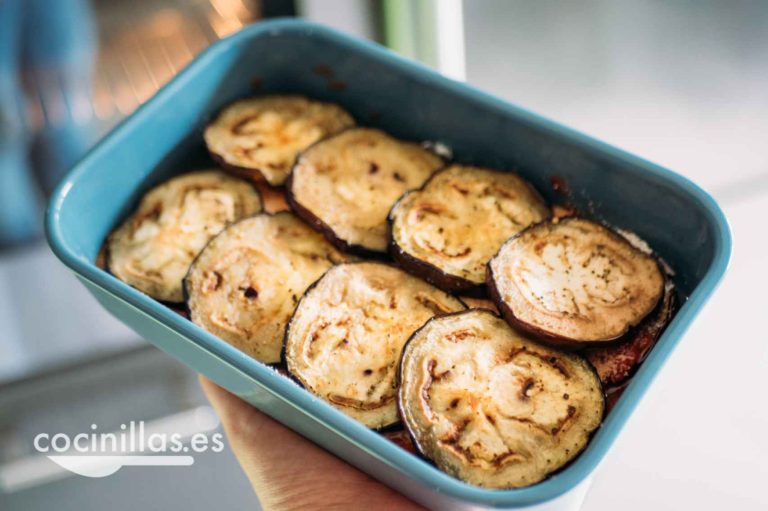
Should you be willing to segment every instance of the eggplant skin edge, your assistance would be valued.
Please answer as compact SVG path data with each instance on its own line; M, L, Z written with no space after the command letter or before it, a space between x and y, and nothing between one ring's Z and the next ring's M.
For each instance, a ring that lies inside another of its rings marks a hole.
M292 211L300 218L325 237L334 247L343 252L362 257L379 261L386 259L387 254L373 250L358 244L352 244L341 238L336 235L333 229L324 222L317 216L298 202L295 198L292 188L293 178L292 170L285 183L285 198Z
M101 270L116 278L117 278L110 270L108 264L108 244L105 240L100 248L94 261L94 265ZM186 303L186 299L181 302L170 302L159 300L152 298L152 299L181 316L189 320L189 312ZM182 293L185 293L183 282L182 280Z
M471 297L482 298L486 296L487 282L477 283L456 275L451 274L428 262L415 257L400 247L397 243L394 236L394 211L402 201L411 194L417 192L423 192L432 181L440 174L454 165L465 166L470 164L451 162L445 162L445 165L435 171L419 188L407 191L394 203L387 216L388 240L388 252L391 258L397 262L403 269L445 291L452 293L466 294ZM521 177L522 182L529 191L549 210L549 214L539 222L533 224L544 222L553 219L552 211L536 188L527 180ZM512 236L517 236L519 232Z
M346 117L347 125L334 132L327 132L308 146L297 152L294 162L289 165L288 172L289 175L299 154L313 145L340 132L357 127L356 120L339 103L328 101L321 101L312 97L296 94L287 94L279 93L275 94L260 95L237 99L228 103L221 108L208 120L203 129L203 139L205 139L205 133L208 129L217 125L228 110L240 103L252 100L264 100L268 101L277 99L288 100L304 100L310 103L323 104L338 109L341 114ZM211 149L208 142L204 140L208 154L215 163L222 169L236 176L256 183L263 182L272 187L277 188L284 186L288 175L280 179L270 181L258 166L248 167L227 162L225 155Z
M526 487L535 486L566 470L575 462L590 444L593 437L601 427L609 412L607 392L609 389L605 386L593 364L585 357L581 357L585 363L585 367L593 373L599 387L599 393L602 399L602 412L599 425L590 433L581 449L574 453L570 460L557 469L551 472L543 479ZM434 466L448 475L460 480L459 478L440 469L428 454L424 447L419 443L416 436L404 419L405 412L400 390L402 382L403 362L404 358L402 355L396 371L396 383L398 390L396 399L398 412L402 426L408 434L416 451L415 455ZM499 318L506 319L490 310L481 308L469 308L462 311L453 312L432 317L413 333L403 346L402 353L404 354L409 345L421 330L427 327L429 323L440 318L459 315L477 311Z
M474 297L483 297L485 293L486 284L477 284L461 277L449 274L444 272L435 266L425 261L418 259L401 249L390 234L389 250L388 251L390 256L402 269L415 276L422 279L438 288L450 293L456 293L465 294ZM391 223L389 227L391 229Z
M336 266L333 266L308 287L294 308L293 314L285 327L278 365L285 368L285 376L312 395L317 397L332 406L305 386L303 382L289 369L286 350L289 331L303 300L320 282L328 272ZM401 349L401 356L396 365L395 376L395 383L399 388L402 357L405 348L412 338L414 334L435 318L461 313L471 310L460 297L453 296L465 309L460 311L434 315L412 333ZM400 404L399 391L395 396L397 415L397 421L377 427L368 427L373 431L381 434L395 430L404 424ZM372 263L384 265L399 270L405 271L391 262L362 260L342 263L348 265ZM404 428L410 437L416 449L416 454L423 458L423 454L408 428Z
M253 183L264 183L272 187L277 188L283 185L276 185L270 184L257 168L249 168L236 165L229 163L219 154L209 150L208 152L210 157L214 162L218 166L223 170L235 176Z
M113 236L126 220L135 215L144 197L155 189L177 178L188 175L209 170L219 170L214 168L204 166L175 174L143 191L134 208L113 227L104 239L94 262L95 265L117 279L122 281L112 270L110 266L111 253L110 248L110 242ZM194 256L181 281L182 300L177 302L159 299L152 296L137 288L136 289L189 320L189 309L187 305L188 300L186 286L186 279L190 269L197 260L200 254L212 240L232 225L250 217L264 212L264 196L254 182L242 176L233 175L248 184L258 198L260 208L258 212L242 217L227 225L220 231L207 240L199 252Z
M650 312L634 325L628 325L622 333L610 339L585 341L555 334L527 323L518 319L512 310L503 299L496 285L491 263L496 255L486 264L486 284L489 296L496 305L501 316L513 327L534 336L540 341L553 347L565 350L572 351L593 347L605 347L620 344L626 339L626 335L639 325L656 310L664 295L663 290ZM572 216L565 218L561 218L557 221L563 221L569 219L583 219L601 226L628 243L636 250L638 249L607 224L580 216ZM530 230L549 222L553 219L546 219L527 227L508 239L499 250L500 251L510 242L525 234ZM653 260L665 281L667 274L655 253L646 254Z
M423 190L436 174L448 167L443 167L435 172L419 189L406 191L394 204L387 215L388 254L404 270L447 292L466 294L473 297L484 297L486 284L473 282L458 276L447 273L428 262L417 258L402 249L395 240L393 233L393 212L401 201L415 191Z
M408 346L418 333L427 326L430 322L439 318L464 314L474 311L479 311L507 320L501 315L497 314L489 309L469 307L462 311L458 311L434 316L428 320L418 329L414 331L403 346L402 353L405 353ZM594 374L600 386L600 392L603 397L603 415L601 421L605 419L606 413L605 407L606 389L604 382L600 378L598 373L594 366L586 357L582 357L588 367ZM404 411L400 396L400 392L397 393L397 403L398 411L404 426L411 436L412 440L420 455L426 457L425 453L410 430L406 427L405 423L402 419ZM396 376L396 383L399 389L401 385L403 366L403 359L402 354L397 367Z
M182 281L183 304L187 305L190 297L188 286L188 278L194 267L198 261L201 255L215 239L223 234L228 229L224 229L216 235L210 239L208 241L200 252L195 256ZM241 222L248 220L258 215L271 216L277 216L285 212L281 212L270 213L265 211L241 219L229 225L227 228L236 226Z
M429 149L423 149L430 153L440 161L441 165L434 169L431 175L419 188L408 190L394 202L386 216L388 246L383 251L375 250L359 244L351 243L344 239L337 236L333 229L310 210L302 205L295 197L293 190L293 183L294 171L302 156L318 145L343 134L348 131L359 129L369 129L365 126L353 125L333 134L328 135L318 140L298 153L284 184L286 201L293 212L315 229L323 234L329 242L339 250L353 255L378 261L386 261L391 255L388 250L391 237L391 227L389 217L394 205L407 194L422 188L431 180L433 176L441 171L452 163L445 157ZM398 141L413 144L417 142L397 138ZM390 136L389 132L385 132L377 128L369 128L380 131ZM439 288L436 284L432 284Z
M191 324L200 329L207 332L202 326L198 325L191 320L191 316L189 312L189 304L190 295L188 287L188 278L193 268L202 254L206 249L218 236L223 234L227 229L225 229L209 240L203 248L195 257L189 267L186 274L182 280L182 287L183 301L178 304L171 304L177 306L182 306L187 315L183 315ZM279 361L273 363L269 363L258 361L257 362L263 364L276 370L281 369L283 364L282 353ZM285 213L281 211L270 213L263 210L259 215L273 216ZM235 226L238 223L249 219L257 215L253 215L241 219L227 227ZM221 343L230 344L212 333ZM286 376L289 376L286 370ZM168 306L172 309L176 308Z
M189 304L191 296L189 291L188 278L192 272L201 256L206 250L219 236L223 236L228 229L258 216L275 217L286 215L292 215L292 211L285 211L268 212L264 211L241 219L231 224L225 229L210 239L193 260L188 269L186 274L182 280L182 290L184 301L176 305L183 306L187 314L185 317L193 324L197 327L207 331L204 327L193 322L191 318L191 311ZM257 362L276 369L285 367L285 376L291 380L295 380L290 374L285 365L284 351L285 347L285 338L288 327L290 324L290 319L286 324L281 345L278 359L274 362L265 362L254 358ZM334 264L306 289L305 293L316 285L326 272L335 266ZM291 321L299 303L304 294L296 304L291 315ZM217 336L216 338L227 344L231 344ZM300 386L300 382L296 381Z
M571 351L597 345L604 346L608 344L617 342L617 340L607 341L581 341L555 335L519 320L516 317L509 306L503 300L496 286L493 276L492 270L489 263L487 267L486 277L486 282L490 298L496 305L502 318L514 328L520 330L533 336L538 340L553 347Z

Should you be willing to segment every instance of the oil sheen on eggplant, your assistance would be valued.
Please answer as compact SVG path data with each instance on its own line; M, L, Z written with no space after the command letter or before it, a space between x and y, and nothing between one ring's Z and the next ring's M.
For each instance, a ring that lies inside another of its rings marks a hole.
M291 206L300 216L320 230L340 248L370 255L386 253L388 241L387 215L394 203L406 191L420 187L443 163L440 157L416 144L398 140L381 131L368 128L353 128L317 143L299 156L288 181L288 199Z
M247 216L257 213L263 208L259 194L249 182L215 170L193 172L175 177L150 190L141 200L137 210L108 237L107 244L107 266L116 277L154 298L166 302L183 302L182 281L193 260L209 241L229 224Z
M514 173L454 164L433 175L423 188L408 193L396 203L389 215L392 241L391 253L401 266L439 287L450 292L465 292L484 286L486 265L507 239L530 225L541 221L549 215L549 208L530 184Z
M543 340L562 345L594 345L618 339L650 313L660 300L664 289L664 277L656 259L632 246L626 239L602 225L577 217L570 217L555 222L549 221L534 225L506 242L489 264L488 277L489 290L503 316L512 324L536 334Z
M285 359L288 370L304 387L370 428L383 428L398 423L395 376L402 348L411 334L432 316L466 309L461 301L391 265L371 261L338 265L327 272L302 298L286 332Z
M226 107L205 130L204 137L211 155L227 169L241 175L254 179L264 178L272 186L283 184L299 152L319 140L354 125L354 119L343 109L337 105L313 100L297 95L273 95L240 100Z
M259 361L266 363L279 363L285 328L300 298L307 288L334 264L345 260L347 256L342 255L320 235L291 213L283 212L272 215L263 214L252 217L233 225L211 241L193 264L184 282L192 321Z
M399 406L404 423L421 453L446 472L468 483L489 488L516 488L535 484L565 465L585 447L592 433L601 424L605 405L601 384L592 367L582 357L539 344L510 327L503 319L486 310L469 310L432 319L414 334L404 349L400 371Z

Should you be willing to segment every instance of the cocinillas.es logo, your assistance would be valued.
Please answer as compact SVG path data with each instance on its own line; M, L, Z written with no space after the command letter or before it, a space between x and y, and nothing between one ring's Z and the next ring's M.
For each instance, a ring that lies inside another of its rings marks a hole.
M33 438L34 449L65 469L82 476L95 478L110 476L125 466L188 466L194 464L194 455L208 451L218 453L224 449L223 434L215 431L219 423L214 411L206 406L181 414L150 422L141 421L129 421L120 425L118 430L102 431L98 424L92 423L88 430L74 434L60 433L40 433Z

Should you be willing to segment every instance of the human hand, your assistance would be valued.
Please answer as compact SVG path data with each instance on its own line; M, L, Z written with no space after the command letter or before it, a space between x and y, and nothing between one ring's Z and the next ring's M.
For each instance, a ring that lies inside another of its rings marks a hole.
M318 510L355 509L377 510L382 509L413 510L421 508L398 493L368 476L262 413L247 403L201 376L201 386L220 418L231 447L260 500L264 509L268 511L286 511L304 509Z

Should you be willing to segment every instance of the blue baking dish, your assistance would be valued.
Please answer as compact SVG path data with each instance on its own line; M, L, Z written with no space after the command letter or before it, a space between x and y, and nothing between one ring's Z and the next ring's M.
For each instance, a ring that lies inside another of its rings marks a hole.
M296 431L411 498L433 509L524 508L561 509L577 489L584 487L664 363L723 276L730 257L731 239L726 219L712 198L686 178L424 68L372 43L354 39L318 25L291 19L259 23L213 45L98 145L63 180L51 200L46 219L48 240L54 252L80 279L104 307L140 335ZM210 165L202 139L202 128L222 106L240 97L271 92L297 92L344 105L362 124L376 126L404 139L440 141L453 149L455 159L498 168L517 169L551 201L563 200L551 182L567 183L571 202L612 224L633 231L649 242L676 272L675 281L685 302L585 451L565 469L539 484L523 489L487 490L462 483L343 415L266 366L259 363L97 267L93 262L105 237L134 206L144 190L175 173Z

